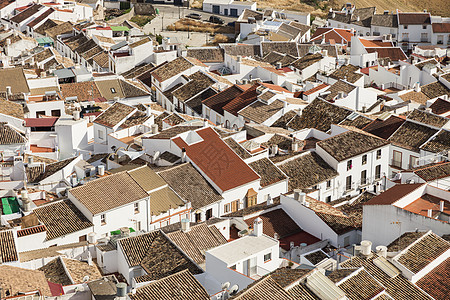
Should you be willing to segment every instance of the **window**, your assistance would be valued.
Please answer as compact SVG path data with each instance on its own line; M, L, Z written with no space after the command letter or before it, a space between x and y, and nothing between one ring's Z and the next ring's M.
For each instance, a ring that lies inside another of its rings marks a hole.
M141 221L137 221L136 224L136 229L137 231L141 231Z
M408 42L409 40L409 34L407 33L402 33L402 41L404 42Z
M55 117L59 117L61 116L61 112L58 108L57 110L51 110L51 116Z
M224 213L229 213L231 210L231 205L229 204L225 204L224 207Z
M217 115L216 118L216 124L218 125L222 124L221 116L219 115Z
M403 25L404 30L405 29L408 29L408 25Z
M139 203L134 203L134 212L135 214L139 213Z
M347 161L347 171L351 170L352 168L352 160L348 160L350 161Z
M331 180L328 180L326 183L326 188L329 189L331 188Z
M362 165L368 164L367 163L367 155L363 155L362 158Z
M201 222L201 213L196 213L195 216L195 222Z
M207 108L206 106L205 111L205 118L210 119L210 108Z
M327 203L331 202L331 195L329 196L327 196L325 200L326 204Z
M442 35L438 35L437 38L437 44L443 44L444 36Z
M84 235L79 237L79 242L83 242L87 240L87 235Z
M377 161L379 159L381 159L382 152L380 148L379 151L378 149L376 153L376 157Z
M101 216L101 225L105 225L106 223L106 216L107 215L103 214Z
M428 34L426 33L421 33L421 42L427 42L428 40Z
M212 208L211 208L207 210L206 213L206 220L210 220L208 219L212 218Z
M361 172L361 185L365 185L367 182L367 170L365 170Z
M352 188L352 176L347 176L346 181L346 191L351 190Z
M413 168L417 166L418 166L419 160L419 158L415 156L410 155L412 156L410 156L409 164L409 168Z
M381 177L381 165L377 165L375 169L375 179L380 179Z
M239 200L234 200L236 201L231 202L231 208L232 212L234 212L238 210L239 210Z
M427 25L422 25L422 27L425 31L427 29Z
M112 94L113 93L114 94L115 92L116 94L116 92L115 88L110 88Z
M103 140L104 138L104 134L102 130L98 130L98 135L99 139Z
M264 255L264 262L266 262L270 260L271 260L271 253L268 253Z
M392 167L393 166L399 168L403 167L402 166L402 153L398 151L394 150L393 153Z
M37 111L36 114L36 118L39 118L41 116L45 116L45 111Z

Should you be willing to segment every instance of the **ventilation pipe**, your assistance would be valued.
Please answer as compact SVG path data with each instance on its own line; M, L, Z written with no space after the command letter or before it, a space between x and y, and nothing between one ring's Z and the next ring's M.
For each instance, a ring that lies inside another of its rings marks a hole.
M443 212L444 210L444 205L445 203L442 199L440 202L440 212Z
M387 256L387 247L385 246L381 246L381 245L376 247L376 251L378 255L383 257L386 258Z
M79 120L80 118L80 111L76 110L74 111L73 112L73 119L75 120Z
M105 172L105 166L103 165L99 165L98 168L98 175L100 176L104 176Z
M273 204L273 200L270 195L267 195L267 205L272 205Z
M158 124L152 124L151 127L151 133L153 134L157 134L158 132Z
M427 216L431 218L432 216L432 209L428 209L427 212Z
M181 151L181 162L184 163L186 162L186 149L183 147Z
M12 91L11 86L7 86L6 89L7 96L11 96L12 95Z
M23 190L21 191L22 203L22 208L24 212L30 212L31 210L31 202L28 196L28 192L27 190Z

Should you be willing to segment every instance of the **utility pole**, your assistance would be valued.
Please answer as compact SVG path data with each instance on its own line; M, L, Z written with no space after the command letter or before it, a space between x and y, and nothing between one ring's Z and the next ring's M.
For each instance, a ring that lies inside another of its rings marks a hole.
M164 19L164 12L162 15L162 20L161 31L165 30L164 29L163 21Z

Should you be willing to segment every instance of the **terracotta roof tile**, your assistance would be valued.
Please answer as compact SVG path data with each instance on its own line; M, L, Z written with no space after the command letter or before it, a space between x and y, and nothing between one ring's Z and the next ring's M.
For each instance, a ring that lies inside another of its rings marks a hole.
M250 218L244 220L247 225L251 228L253 228L253 221L258 217L263 220L263 233L271 237L275 237L276 233L280 239L293 235L297 233L302 232L302 230L287 214L283 209L279 208L262 214L254 217Z
M4 230L0 231L0 263L6 263L13 262L18 260L18 255L15 243L13 232L10 230Z
M52 296L49 286L45 277L45 275L42 271L26 269L7 265L0 265L0 282L1 292L0 297L3 298L20 295L18 293L23 293L35 291L39 290L43 296Z
M121 172L91 181L82 186L71 189L70 193L94 215L101 213L120 206L125 205L144 198L148 197L147 192L126 172Z
M250 163L249 162L249 166L261 177L261 187L265 187L283 180L287 179L286 175L283 174L278 167L277 167L267 158L263 158Z
M431 22L430 13L404 13L400 12L399 11L398 16L399 25L420 25L431 24Z
M332 156L338 161L342 161L367 152L372 151L381 147L388 145L389 143L383 139L368 134L364 134L356 131L349 130L345 132L326 139L319 142L316 144L319 146Z
M366 205L390 205L392 204L401 198L407 195L423 185L423 183L417 183L415 184L398 184L378 195L367 202Z
M434 114L438 114L439 115L444 114L450 112L450 101L445 100L441 98L438 98L429 108L431 109Z
M212 128L208 127L195 131L204 141L189 145L180 137L173 139L174 143L180 148L185 148L188 156L193 162L199 168L223 191L235 188L244 184L258 180L260 177L236 154L229 148Z
M60 94L62 99L66 99L70 97L77 97L77 101L86 101L95 99L101 97L101 95L95 83L91 81L85 81L87 82L68 83L59 85L61 90Z
M157 280L187 269L194 274L198 274L203 272L159 230L147 233L122 239L118 241L123 251L125 257L130 267L137 266L141 266L148 274L135 279L138 282Z
M445 130L441 130L439 133L421 147L422 150L424 150L435 153L443 151L448 150L450 149L450 131Z
M333 178L339 174L318 155L314 152L310 152L286 162L282 162L276 165L289 177L289 191L293 191L295 189L304 189L312 187L320 183Z
M211 109L220 114L223 115L224 106L231 102L234 99L243 93L243 90L239 87L236 85L234 85L222 91L217 94L210 97L204 100L203 103L204 104Z
M179 101L183 102L191 98L200 93L215 83L215 81L201 71L197 71L197 72L189 76L188 75L189 81L172 92L172 95L178 99Z
M164 65L152 72L150 74L160 82L162 82L168 79L189 69L195 65L184 57L179 57L175 59Z
M220 48L203 47L199 48L193 48L191 47L187 49L187 53L186 56L195 58L204 63L224 62L224 50Z
M11 18L10 21L16 23L20 23L24 21L32 16L38 12L43 6L39 4L32 4L30 7Z
M423 236L426 232L406 232L393 241L387 246L388 250L388 252L399 252L406 248L415 241Z
M192 209L198 209L219 201L223 199L220 195L206 180L190 163L179 165L170 169L159 172L159 175L186 201L191 202Z
M418 281L416 283L417 286L426 292L430 295L435 299L450 299L450 284L448 278L450 278L450 258L448 258L440 264L423 277Z
M34 210L34 212L38 218L45 226L47 230L46 239L50 240L70 234L94 226L75 206L71 201L67 199L39 207Z
M108 127L113 127L133 113L137 109L128 105L117 102L110 107L96 118L94 122Z
M287 300L291 300L295 299L281 287L275 280L268 276L260 280L256 281L251 284L246 288L242 290L235 296L230 299L237 300L256 300L260 299L271 300L277 300L282 299Z
M296 42L261 42L261 49L262 55L263 57L270 53L274 51L279 53L291 55L295 57L299 57L298 51L297 44Z
M284 102L279 100L275 100L268 104L260 101L256 101L239 111L238 114L242 116L246 119L253 121L260 124L266 121L281 110L282 110L284 106Z
M132 294L128 294L131 300L146 300L150 299L171 300L184 300L188 296L192 300L209 300L210 298L208 293L205 289L187 269L145 285L136 289L136 293Z
M402 125L388 140L395 145L418 152L420 146L433 136L438 130L422 125L408 121L405 121Z
M0 145L1 145L24 144L26 141L25 137L23 135L13 128L6 123L2 122L0 122ZM1 106L2 102L0 102Z
M237 116L239 111L243 108L255 101L256 101L258 95L256 89L258 85L256 84L251 87L235 98L233 99L225 105L223 107L224 110L236 116Z
M446 87L442 82L436 81L437 82L430 83L426 85L421 86L421 92L426 95L429 99L433 99L445 95L450 96L450 88Z

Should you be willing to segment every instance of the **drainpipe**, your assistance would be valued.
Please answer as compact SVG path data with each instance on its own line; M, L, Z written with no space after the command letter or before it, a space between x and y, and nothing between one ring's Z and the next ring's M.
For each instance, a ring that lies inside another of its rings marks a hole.
M147 232L149 232L149 221L150 223L149 217L150 203L149 205L150 198L150 194L147 198L146 202L147 206L146 212L147 216L146 224L147 226Z

